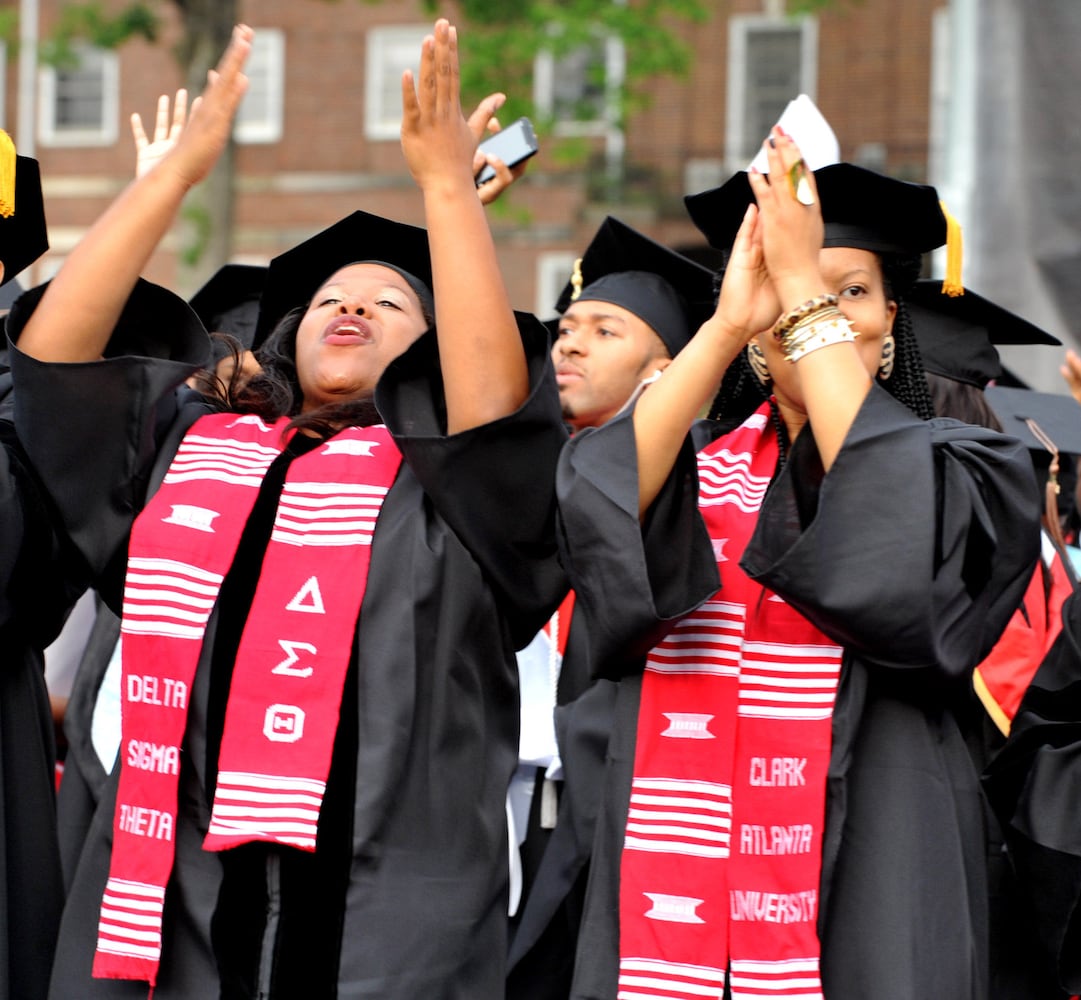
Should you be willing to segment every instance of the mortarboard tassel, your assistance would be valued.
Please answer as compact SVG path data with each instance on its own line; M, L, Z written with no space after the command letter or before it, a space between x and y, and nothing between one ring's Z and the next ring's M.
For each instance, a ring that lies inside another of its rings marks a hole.
M582 258L577 258L574 263L572 274L570 281L573 290L571 297L571 301L577 301L581 294L583 289Z
M9 218L14 215L15 202L16 151L14 143L6 131L0 130L0 217Z
M940 205L947 224L947 240L946 245L947 251L946 274L943 281L942 293L951 297L957 297L964 294L964 288L962 282L962 233L960 224L949 212L944 202L940 201Z

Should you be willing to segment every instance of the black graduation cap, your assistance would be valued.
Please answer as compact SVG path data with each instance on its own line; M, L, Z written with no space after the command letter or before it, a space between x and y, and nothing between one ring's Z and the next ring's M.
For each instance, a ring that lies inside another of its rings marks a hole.
M340 268L353 263L378 262L398 271L409 283L430 315L434 315L430 253L426 230L361 211L356 211L331 226L271 260L261 301L254 339L255 347L262 343L285 314L295 307L305 305L322 283Z
M713 275L712 271L644 235L610 215L602 223L576 268L576 274L563 290L556 304L557 313L563 314L573 301L580 299L606 302L621 306L640 318L658 334L674 357L714 311ZM581 284L577 283L579 269Z
M17 155L15 162L14 214L8 217L0 217L0 259L5 267L1 284L6 284L45 253L49 247L41 186L40 169L36 159Z
M814 172L825 228L824 247L854 247L879 253L890 252L921 254L947 243L947 220L934 187L900 180L848 163L837 163L822 167ZM718 188L684 197L686 208L695 224L714 248L730 249L748 207L755 199L746 172L739 172Z
M1026 420L1032 419L1060 452L1081 456L1081 406L1072 396L994 385L985 390L986 398L1006 433L1016 437L1032 451L1044 453L1048 450L1027 425Z
M993 379L1001 379L1003 371L995 344L1028 344L1061 345L1061 341L1043 329L967 288L961 296L949 296L942 293L940 280L919 280L905 298L925 370L946 377L982 388Z
M252 348L261 295L264 288L268 267L231 263L223 266L190 298L189 303L199 317L208 331L231 334L246 348Z

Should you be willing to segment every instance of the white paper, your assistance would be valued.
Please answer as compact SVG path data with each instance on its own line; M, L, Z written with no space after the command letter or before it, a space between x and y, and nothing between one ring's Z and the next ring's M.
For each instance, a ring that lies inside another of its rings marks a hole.
M796 143L808 168L812 171L840 161L840 147L836 136L828 122L808 95L802 94L789 102L777 123ZM761 173L768 173L768 163L765 150L761 149L747 169L755 168Z

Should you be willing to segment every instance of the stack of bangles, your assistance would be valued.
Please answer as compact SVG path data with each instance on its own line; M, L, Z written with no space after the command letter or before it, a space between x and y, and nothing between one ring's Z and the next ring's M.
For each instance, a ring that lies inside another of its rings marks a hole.
M818 349L838 343L854 341L858 334L837 306L838 296L831 294L824 294L811 299L783 315L773 327L772 332L788 361L793 362Z

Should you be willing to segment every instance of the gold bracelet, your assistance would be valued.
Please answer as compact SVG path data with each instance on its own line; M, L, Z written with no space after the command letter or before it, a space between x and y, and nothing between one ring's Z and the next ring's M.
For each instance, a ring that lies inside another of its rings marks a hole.
M848 320L841 314L809 325L801 331L801 336L793 344L787 341L783 346L786 360L793 363L820 348L844 342L854 342L857 335Z
M796 325L811 315L827 307L836 307L839 300L837 295L831 294L823 294L810 299L786 313L776 322L772 330L773 335L778 341Z
M780 341L782 345L798 334L802 330L823 320L833 319L843 314L837 305L825 305L803 317L790 327Z
M805 340L815 337L815 328L817 324L835 319L844 316L837 306L824 306L803 318L787 331L780 341L780 346L786 354L792 352Z

